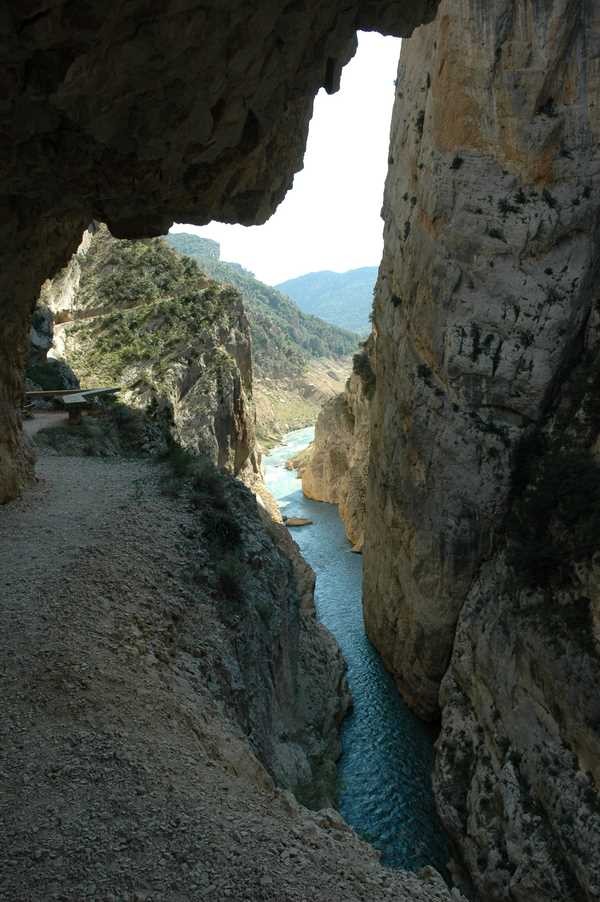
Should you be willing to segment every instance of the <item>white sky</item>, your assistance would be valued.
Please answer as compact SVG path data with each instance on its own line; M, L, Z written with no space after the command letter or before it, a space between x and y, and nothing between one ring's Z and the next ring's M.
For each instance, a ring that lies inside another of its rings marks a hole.
M340 92L330 97L322 89L315 101L303 170L296 175L293 188L268 222L261 226L246 227L213 222L206 226L175 224L171 230L192 232L221 242L221 259L240 263L269 285L306 273L326 269L340 271L379 264L383 246L380 214L387 163L389 133L400 40L371 33L360 33L358 53L343 71Z

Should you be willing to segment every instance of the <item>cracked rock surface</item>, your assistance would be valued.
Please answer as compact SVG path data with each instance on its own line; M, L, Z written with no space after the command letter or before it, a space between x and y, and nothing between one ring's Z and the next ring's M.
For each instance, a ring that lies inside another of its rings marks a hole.
M437 714L439 685L449 661L458 615L481 560L490 554L506 508L514 449L524 432L543 418L566 371L581 350L583 332L596 299L600 189L600 110L595 101L600 88L596 59L600 12L596 4L553 0L544 7L469 0L460 4L442 2L436 22L420 29L401 49L384 206L385 246L376 295L377 390L372 409L371 458L365 557L365 610L367 629L413 708L426 717Z
M454 845L456 871L466 878L468 891L487 902L594 901L600 894L599 718L597 713L599 576L593 552L598 535L584 536L587 472L591 502L598 457L598 214L600 195L598 35L600 12L596 4L554 0L542 5L442 1L436 21L402 45L385 200L385 248L376 295L377 387L372 407L365 560L365 617L367 629L411 706L424 717L443 716L436 756L435 789L439 811ZM582 497L567 526L559 511ZM534 509L550 498L545 519Z

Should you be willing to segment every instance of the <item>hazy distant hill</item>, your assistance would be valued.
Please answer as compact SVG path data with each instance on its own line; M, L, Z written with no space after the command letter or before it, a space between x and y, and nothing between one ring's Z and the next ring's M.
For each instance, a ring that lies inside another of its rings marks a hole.
M179 252L187 255L198 260L208 258L216 261L220 261L220 244L214 240L187 233L173 233L166 236L170 244Z
M378 271L377 267L363 267L343 273L324 271L307 274L278 284L276 288L293 299L304 313L315 315L337 326L365 335L370 331L369 315L372 307L373 291Z
M255 370L258 376L286 376L303 372L306 363L313 358L344 357L353 353L357 346L357 335L304 312L292 301L274 288L259 281L239 264L219 260L220 248L217 242L187 233L171 233L165 238L177 251L195 259L203 270L213 279L234 285L242 294L250 322L252 338Z

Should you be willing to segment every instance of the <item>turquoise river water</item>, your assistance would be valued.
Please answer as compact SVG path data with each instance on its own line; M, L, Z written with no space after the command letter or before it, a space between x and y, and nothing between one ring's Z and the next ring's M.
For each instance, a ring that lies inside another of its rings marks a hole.
M335 636L348 665L348 679L354 702L353 710L344 723L342 733L342 755L338 767L339 808L343 816L357 832L382 851L382 860L386 865L414 870L430 863L444 873L447 859L446 839L436 814L431 785L433 735L429 728L414 716L400 698L393 681L365 634L361 606L362 576L362 556L352 553L335 506L304 499L296 474L284 468L285 461L311 442L315 429L309 428L287 434L284 444L274 449L264 460L266 481L285 514L313 519L313 525L292 530L304 557L317 574L316 605L319 618Z

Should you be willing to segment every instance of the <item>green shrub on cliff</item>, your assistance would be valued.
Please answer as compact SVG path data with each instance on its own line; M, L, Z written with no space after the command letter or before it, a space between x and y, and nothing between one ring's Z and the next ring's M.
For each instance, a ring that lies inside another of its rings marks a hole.
M240 526L231 514L228 509L223 510L219 507L214 506L206 506L202 511L202 521L207 533L208 537L210 543L219 550L225 551L239 545L242 537Z
M361 351L353 356L353 372L361 378L367 398L371 399L375 391L376 383L376 376L371 364L370 358L366 349L362 348Z
M88 253L81 261L81 280L77 298L78 319L67 328L68 357L84 381L119 383L126 367L152 367L154 380L159 379L170 362L188 354L217 329L226 333L238 315L239 298L235 290L207 279L194 261L180 256L159 239L136 241L116 241L103 226L96 235Z
M127 307L150 305L162 298L172 298L185 294L196 287L200 271L193 261L170 253L159 239L131 240L114 240L103 225L95 235L88 253L80 258L82 273L77 299L78 307L91 312L109 312Z
M104 399L97 401L92 415L86 415L79 425L56 424L37 432L34 437L34 444L43 448L52 448L63 456L116 457L138 457L147 454L147 422L142 412L128 407L117 402L111 402Z
M285 376L302 372L308 359L314 357L348 356L356 349L357 335L327 323L315 316L303 313L290 299L275 289L259 281L249 272L237 264L219 261L219 244L185 233L172 233L165 238L180 254L193 258L207 275L220 282L232 284L241 293L249 320L253 346L254 369L258 376Z
M208 497L216 508L226 509L225 480L224 474L220 471L208 459L203 459L195 465L192 481L192 501L195 507L201 508Z
M182 480L187 478L191 478L197 465L197 456L174 441L170 441L165 452L160 459L167 464L171 474L175 479Z
M242 599L243 589L244 567L241 561L233 554L227 554L223 559L218 562L216 570L218 587L228 601L239 601Z
M196 513L197 519L211 552L211 560L216 562L215 574L218 586L228 600L239 600L243 586L244 565L240 557L243 547L242 529L230 507L227 486L230 477L216 467L210 459L186 450L174 441L170 441L161 459L165 467L162 480L162 493L172 497L186 497Z
M25 371L25 377L40 389L46 391L54 391L76 387L76 383L74 379L70 378L71 374L63 362L50 358L42 363L31 364Z

